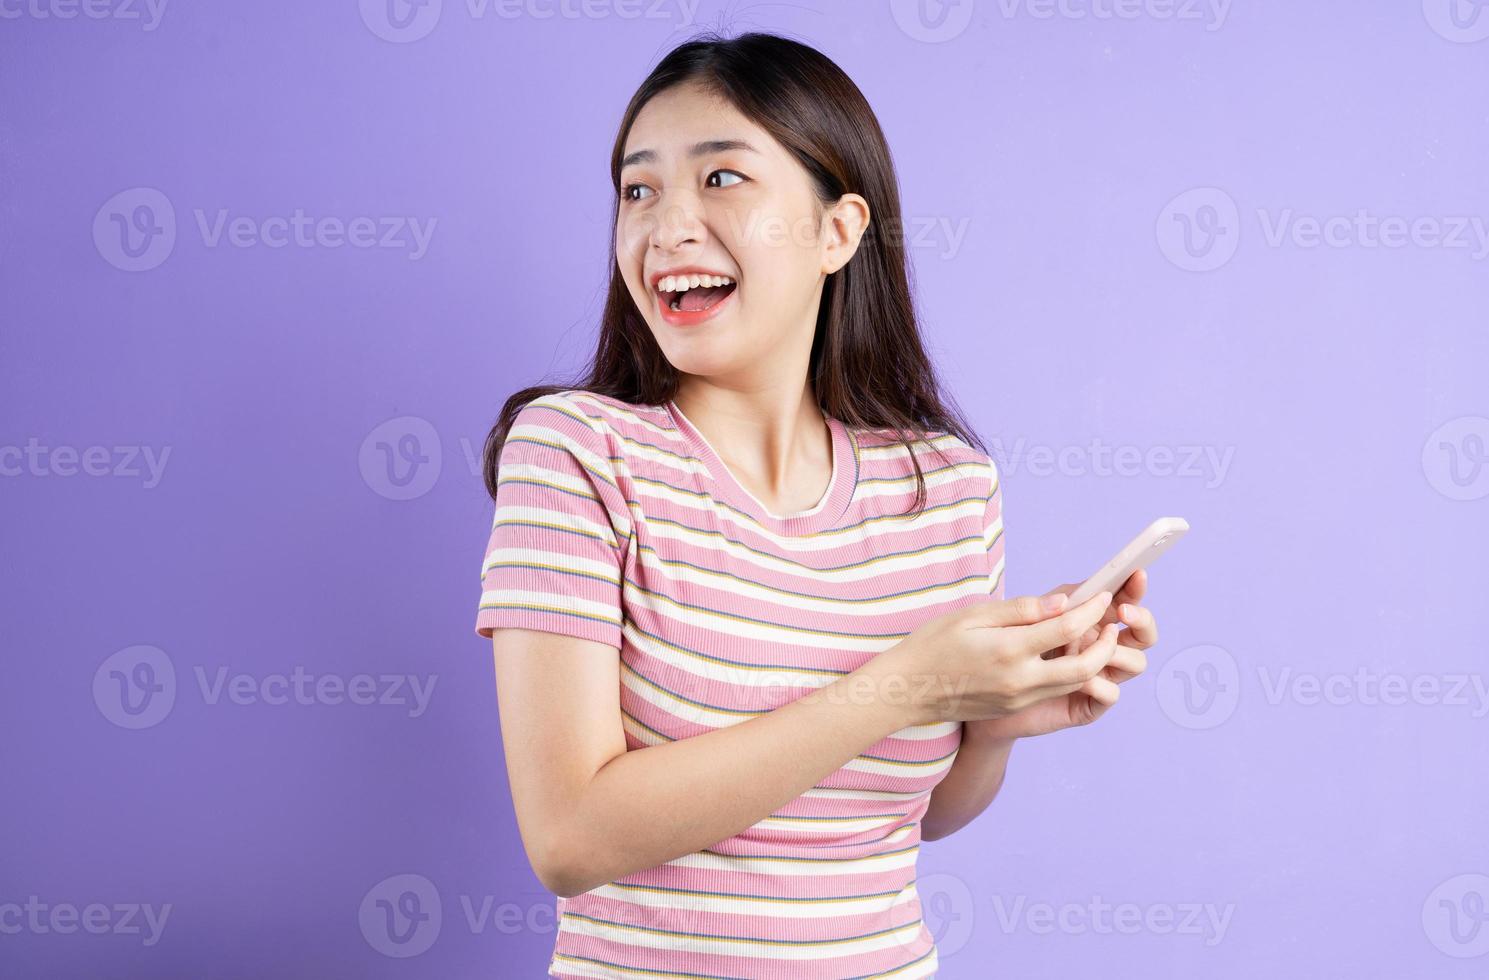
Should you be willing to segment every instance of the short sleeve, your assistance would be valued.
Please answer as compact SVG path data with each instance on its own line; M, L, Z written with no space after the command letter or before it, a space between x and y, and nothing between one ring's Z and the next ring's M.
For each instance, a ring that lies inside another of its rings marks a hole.
M624 557L631 537L630 512L616 479L609 438L575 400L562 393L550 393L530 401L516 414L501 451L493 523L481 569L482 590L475 631L488 639L497 627L518 627L568 635L621 646Z
M1000 476L995 462L989 457L988 462L990 480L983 522L983 536L987 554L989 571L988 575L989 593L995 599L1005 599L1004 564L1004 543Z

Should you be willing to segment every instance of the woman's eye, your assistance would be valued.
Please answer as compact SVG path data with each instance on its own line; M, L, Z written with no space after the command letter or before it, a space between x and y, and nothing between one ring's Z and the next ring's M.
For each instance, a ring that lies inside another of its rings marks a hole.
M651 189L644 184L638 183L625 184L622 190L622 198L627 201L639 201L642 197L633 193L633 191L650 191ZM735 179L734 183L742 182L748 179L738 172L720 169L710 173L708 179L709 186L732 186L731 184L725 183L714 184L713 177L726 175Z

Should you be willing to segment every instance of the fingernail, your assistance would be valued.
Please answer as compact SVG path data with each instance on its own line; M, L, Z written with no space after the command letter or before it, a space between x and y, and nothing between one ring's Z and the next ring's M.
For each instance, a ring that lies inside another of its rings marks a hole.
M1132 605L1124 603L1119 608L1119 614L1124 619L1129 619L1132 615Z
M1054 593L1043 597L1042 604L1046 610L1054 610L1060 607L1064 602L1066 598L1065 594L1061 593Z

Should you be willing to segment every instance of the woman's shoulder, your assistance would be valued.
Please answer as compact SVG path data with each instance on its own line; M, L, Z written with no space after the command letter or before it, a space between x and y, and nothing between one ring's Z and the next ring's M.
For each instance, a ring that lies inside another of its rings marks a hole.
M603 393L576 388L562 390L542 397L554 404L583 415L590 425L603 434L633 437L639 431L667 432L672 428L665 406L629 401Z
M930 460L935 460L937 465L973 466L986 468L995 466L991 456L955 433L936 429L920 432L907 432L902 434L924 469ZM901 434L890 428L854 428L852 432L856 443L865 457L884 462L897 461L904 467L913 470L912 458L901 438Z
M953 432L934 429L906 435L914 454L913 458L893 429L863 429L853 431L859 450L862 475L884 488L895 487L908 496L914 495L916 463L926 480L932 503L960 506L971 500L987 500L999 487L998 470L990 455Z
M676 452L677 435L665 406L628 401L611 395L580 388L571 388L547 393L528 402L517 416L540 422L545 418L556 418L555 412L574 420L568 427L572 431L582 427L588 431L580 433L590 449L612 461L631 461L636 454L653 455L658 452Z

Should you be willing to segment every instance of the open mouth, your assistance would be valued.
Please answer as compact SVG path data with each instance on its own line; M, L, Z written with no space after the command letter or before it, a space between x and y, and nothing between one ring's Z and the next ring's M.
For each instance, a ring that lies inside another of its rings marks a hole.
M701 312L709 309L721 301L737 288L737 283L726 277L703 277L709 279L725 279L721 285L713 285L702 283L696 286L683 286L670 290L658 290L662 303L675 312Z

